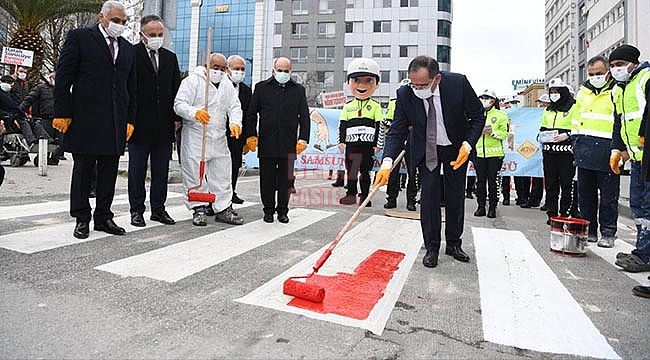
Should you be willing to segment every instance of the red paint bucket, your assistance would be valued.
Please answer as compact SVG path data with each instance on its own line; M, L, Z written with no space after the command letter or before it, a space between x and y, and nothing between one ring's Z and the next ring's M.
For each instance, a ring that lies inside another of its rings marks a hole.
M586 250L589 226L589 221L577 218L557 217L552 217L550 220L551 227L550 238L550 251L571 256L586 256Z

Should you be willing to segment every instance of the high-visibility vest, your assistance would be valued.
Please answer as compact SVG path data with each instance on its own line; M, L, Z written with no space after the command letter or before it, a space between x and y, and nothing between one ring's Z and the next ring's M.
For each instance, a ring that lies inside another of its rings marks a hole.
M504 112L493 107L486 113L485 126L490 125L492 129L492 134L482 134L476 144L476 149L477 157L483 158L496 157L501 157L505 156L503 148L503 140L507 138L509 134L508 128L509 122L508 115Z
M646 104L645 91L646 85L650 77L650 68L643 68L623 87L619 86L615 86L612 93L614 105L616 106L616 112L620 116L621 124L620 134L627 148L630 158L635 161L641 161L643 154L643 147L639 142L639 131L643 114Z
M564 112L560 112L547 108L544 110L540 126L549 129L559 129L572 130L572 121L577 115L577 107L574 103L573 105L569 110Z
M576 97L576 102L578 110L577 116L573 120L572 135L581 135L592 136L611 139L614 122L614 105L612 101L612 89L605 88L597 94L583 85L580 89Z

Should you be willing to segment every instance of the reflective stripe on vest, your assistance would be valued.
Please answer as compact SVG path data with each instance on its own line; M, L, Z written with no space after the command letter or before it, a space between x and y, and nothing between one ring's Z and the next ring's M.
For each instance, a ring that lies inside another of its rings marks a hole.
M611 139L614 122L614 106L611 99L611 90L604 90L597 95L590 89L582 85L576 97L576 103L579 110L578 116L574 119L572 133L577 134Z

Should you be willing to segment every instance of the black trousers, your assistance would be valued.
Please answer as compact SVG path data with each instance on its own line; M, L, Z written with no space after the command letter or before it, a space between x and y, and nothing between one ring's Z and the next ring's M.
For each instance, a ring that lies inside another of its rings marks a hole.
M428 170L423 160L418 166L421 188L421 224L426 250L439 251L441 239L441 209L440 205L443 197L446 207L445 237L447 246L460 246L462 242L462 237L464 221L465 187L465 179L467 171L467 162L458 169L454 171L449 163L457 158L458 147L452 146L438 146L438 152L439 166L432 171ZM444 175L440 176L440 166L443 166ZM444 191L440 185L444 183Z
M239 174L239 170L242 165L243 151L244 141L242 136L238 139L228 136L227 141L231 156L232 174L232 185L233 195L234 195Z
M575 168L573 162L573 155L569 153L549 153L543 153L543 162L546 196L546 204L548 208L547 214L550 217L559 215L568 217L572 202L572 195L573 179L575 172ZM558 206L558 198L559 200L559 209Z
M290 180L294 174L289 174L289 170L294 168L288 164L296 159L290 158L259 158L260 186L260 192L263 205L263 210L265 214L273 214L277 211L278 215L286 215L288 211L289 194L288 191ZM277 197L277 207L276 204L276 195Z
M168 184L168 179L169 161L172 149L172 145L170 141L169 143L153 144L138 144L130 143L128 147L129 153L128 190L130 208L130 212L141 214L145 211L145 199L146 195L145 182L148 160L150 160L151 168L150 201L151 210L154 215L164 211L167 194Z
M398 165L391 173L387 185L387 200L396 200L399 194L400 182L401 175L399 169ZM406 190L407 202L415 203L417 194L417 191L415 179L415 170L408 166L407 162L407 181Z
M501 169L503 161L503 157L489 157L485 158L477 157L474 162L476 173L476 190L477 202L479 207L485 207L486 203L486 198L489 198L489 208L496 208L498 201L498 186L497 181L499 172ZM486 184L487 186L487 195L486 192Z
M467 176L466 181L466 193L469 194L475 193L476 189L476 176Z
M345 156L345 162L348 178L348 182L347 195L357 195L357 182L360 182L361 192L362 195L368 195L370 187L370 172L373 166L373 160L374 150L372 145L346 145Z
M20 118L17 120L20 126L21 131L25 139L30 145L38 142L38 139L47 139L49 143L54 139L48 134L43 125L40 121L29 120L22 118Z
M543 195L543 189L544 185L543 178L533 177L521 177L517 176L515 179L515 186L517 194L518 200L520 200L520 204L529 204L539 206Z
M113 200L119 161L119 155L98 155L73 153L74 160L70 196L70 215L78 220L78 222L90 222L91 218L91 208L89 202L89 194L91 187L91 179L96 166L97 173L96 198L96 207L93 215L94 221L97 224L113 218L113 214L110 208Z

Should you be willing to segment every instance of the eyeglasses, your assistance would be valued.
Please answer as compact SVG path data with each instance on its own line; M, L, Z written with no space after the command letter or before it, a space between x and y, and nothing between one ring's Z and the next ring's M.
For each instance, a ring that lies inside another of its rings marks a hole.
M276 69L274 70L277 72L291 73L290 72L290 70Z
M423 90L431 87L433 80L430 80L432 81L426 84L419 84L409 83L409 86L414 90Z

